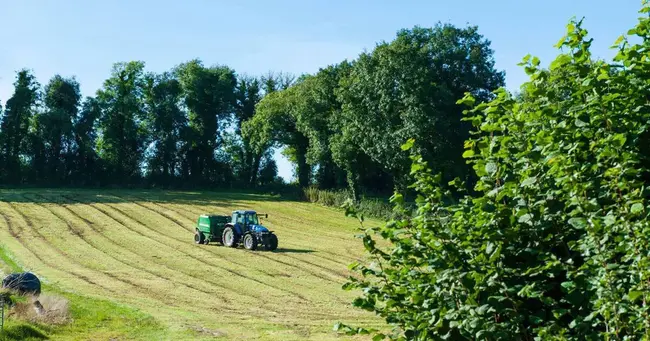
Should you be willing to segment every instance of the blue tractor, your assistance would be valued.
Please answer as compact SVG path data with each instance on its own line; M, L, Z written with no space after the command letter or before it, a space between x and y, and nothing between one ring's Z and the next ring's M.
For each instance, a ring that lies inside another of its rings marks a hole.
M230 222L226 224L223 230L221 238L223 245L230 247L237 247L240 241L247 250L255 250L260 246L265 249L272 251L277 249L278 245L278 239L276 235L261 224L260 220L256 211L246 210L238 210L232 212L232 218ZM268 219L268 214L263 215Z

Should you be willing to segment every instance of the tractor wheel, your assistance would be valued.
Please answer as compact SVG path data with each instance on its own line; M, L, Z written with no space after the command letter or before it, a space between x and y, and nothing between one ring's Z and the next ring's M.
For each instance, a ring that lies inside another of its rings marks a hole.
M277 249L278 245L278 239L276 235L275 234L271 234L269 237L269 239L268 250L273 251Z
M223 232L222 237L222 241L225 246L232 247L237 247L238 243L238 239L236 234L232 227L226 227Z
M249 233L245 235L243 241L244 247L249 250L256 250L257 248L257 239L253 234Z
M195 243L198 244L203 244L205 241L205 237L203 233L197 230L195 233L194 238Z

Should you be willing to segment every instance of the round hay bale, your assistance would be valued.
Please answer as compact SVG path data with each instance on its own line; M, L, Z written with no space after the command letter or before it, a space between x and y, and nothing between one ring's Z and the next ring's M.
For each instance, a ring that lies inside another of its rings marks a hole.
M10 274L3 279L2 283L2 287L13 291L20 295L28 295L39 296L41 292L41 283L37 276L28 272L23 273L14 273Z

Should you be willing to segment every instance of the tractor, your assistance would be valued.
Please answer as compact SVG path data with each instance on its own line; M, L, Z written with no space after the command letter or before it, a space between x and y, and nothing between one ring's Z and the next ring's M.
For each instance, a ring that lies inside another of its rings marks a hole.
M232 212L232 216L208 215L201 215L198 219L194 238L195 244L207 244L210 242L218 242L229 247L236 247L241 243L247 250L255 250L259 247L272 251L277 249L278 243L278 238L273 232L262 226L257 212L249 210L237 210ZM268 214L263 215L268 219Z

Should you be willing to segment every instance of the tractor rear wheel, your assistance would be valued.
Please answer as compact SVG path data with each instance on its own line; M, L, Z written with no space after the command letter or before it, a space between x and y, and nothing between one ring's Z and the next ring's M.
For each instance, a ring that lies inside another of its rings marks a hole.
M249 250L256 250L257 248L257 239L253 234L249 233L248 233L244 236L243 243L245 248Z
M232 227L226 227L223 232L222 237L222 241L225 246L232 247L237 247L238 243L238 239L236 234Z
M200 231L197 230L195 233L194 238L194 242L197 244L202 244L205 242L205 238L204 234Z
M275 234L271 234L269 237L269 239L268 250L273 251L277 249L278 245L278 239L276 235Z

